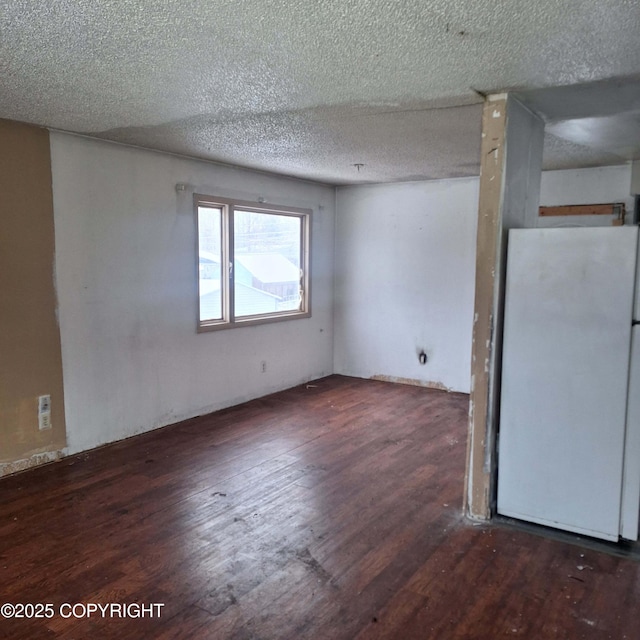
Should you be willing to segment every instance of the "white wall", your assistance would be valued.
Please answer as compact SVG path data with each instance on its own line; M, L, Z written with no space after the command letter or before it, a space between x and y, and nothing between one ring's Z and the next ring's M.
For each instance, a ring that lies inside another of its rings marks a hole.
M504 167L502 175L503 187L500 205L500 226L505 233L501 234L498 241L496 266L500 268L497 279L498 294L494 300L494 317L501 317L499 310L502 306L504 289L503 279L506 268L506 233L508 229L534 226L538 216L545 125L541 117L533 113L510 94L507 98L504 146ZM496 165L500 162L498 155L494 154ZM497 335L502 330L498 326Z
M458 391L469 392L478 194L478 179L474 178L384 185L344 187L337 189L335 348L334 362L336 372L365 378L379 376L391 379L404 378L427 385L441 386ZM428 364L420 365L417 354L423 347L428 355Z
M627 165L600 167L584 169L551 171L543 172L541 183L540 206L556 206L578 204L592 204L618 202L625 202L628 222L630 221L635 201L631 195L631 164ZM537 227L562 226L611 226L612 216L551 216L537 219Z
M63 359L69 452L79 451L199 414L203 414L334 372L353 376L403 379L468 392L469 385L478 193L478 178L397 184L344 187L335 190L320 185L90 140L55 132L51 136L56 239L56 267ZM195 233L191 200L191 191L303 207L313 208L312 318L202 334L196 334ZM551 205L625 200L631 207L629 166L543 173L540 202ZM417 353L424 347L430 360L420 366ZM192 190L177 195L175 183L188 184ZM260 361L267 361L267 373L261 373ZM335 314L334 309L334 239L335 243Z
M379 376L394 379L405 378L426 385L433 384L468 393L470 386L470 363L475 267L475 251L478 199L478 178L396 184L343 187L337 189L335 346L335 372L364 378ZM542 172L539 203L546 205L581 204L624 201L629 213L634 206L630 193L631 170L629 165L585 169ZM611 218L604 221L598 216L565 218L537 219L537 226L560 224L611 224ZM430 358L424 367L418 363L417 352L424 347Z
M56 266L69 454L243 401L332 373L334 190L328 187L56 133L51 138L56 250ZM312 318L200 334L196 333L195 229L190 191L178 195L175 183L187 183L198 192L255 201L262 195L266 202L312 208ZM260 361L267 361L267 372L261 373Z

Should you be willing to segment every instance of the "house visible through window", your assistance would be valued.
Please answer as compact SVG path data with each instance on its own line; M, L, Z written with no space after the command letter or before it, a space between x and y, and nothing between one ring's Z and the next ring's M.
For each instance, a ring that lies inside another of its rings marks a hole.
M199 330L206 330L300 317L310 316L309 256L310 211L253 203L237 202L196 195L195 202L198 236Z

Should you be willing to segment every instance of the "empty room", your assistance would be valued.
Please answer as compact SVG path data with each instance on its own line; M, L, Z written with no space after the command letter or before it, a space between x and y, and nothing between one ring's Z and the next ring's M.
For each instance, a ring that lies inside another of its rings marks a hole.
M0 639L146 638L397 640L637 638L640 619L640 264L638 260L640 206L640 12L633 2L347 0L306 3L289 0L3 3L0 24Z

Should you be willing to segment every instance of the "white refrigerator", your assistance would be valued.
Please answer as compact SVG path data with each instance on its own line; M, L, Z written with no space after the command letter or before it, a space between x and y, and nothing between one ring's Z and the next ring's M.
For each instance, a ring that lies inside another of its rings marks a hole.
M521 229L509 231L506 285L498 453L498 513L511 517L608 540L637 539L640 508L640 332L632 320L640 318L640 295L636 295L638 227Z

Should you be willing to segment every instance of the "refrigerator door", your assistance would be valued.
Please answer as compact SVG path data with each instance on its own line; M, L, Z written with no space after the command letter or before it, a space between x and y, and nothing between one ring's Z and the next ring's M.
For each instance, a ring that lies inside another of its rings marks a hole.
M640 326L636 325L632 330L632 338L631 357L628 392L627 419L624 460L620 536L628 540L637 540L640 511ZM638 295L636 291L636 301Z
M636 227L603 228L522 229L510 231L507 268L498 467L498 512L512 517L609 540L619 539L626 407L637 238Z
M627 419L624 457L620 536L628 540L638 540L640 509L640 324L632 327L632 340L627 409ZM640 260L638 260L636 270L635 298L633 316L635 322L640 321Z

